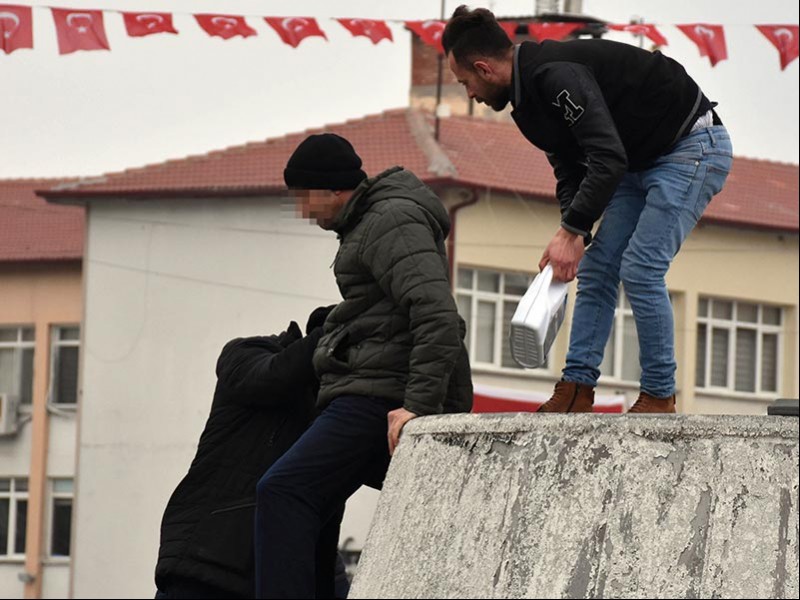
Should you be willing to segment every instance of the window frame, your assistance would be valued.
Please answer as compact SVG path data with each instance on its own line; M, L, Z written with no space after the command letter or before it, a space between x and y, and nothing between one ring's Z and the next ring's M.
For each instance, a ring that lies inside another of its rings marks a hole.
M0 349L8 349L15 350L17 355L19 356L17 368L15 375L17 379L16 384L19 389L18 395L19 399L19 407L23 410L30 409L33 403L33 388L35 377L35 356L36 350L35 325L31 324L0 324L0 329L5 330L16 330L18 338L14 341L0 341ZM31 395L30 402L23 402L24 396L22 391L23 385L23 377L24 361L22 358L23 354L26 350L30 350L33 354L32 358L31 379ZM31 330L33 334L33 340L23 340L23 330Z
M48 562L53 563L67 563L71 561L72 539L72 530L74 523L74 508L75 496L74 491L75 479L72 477L50 477L48 480L48 491L49 495L47 520L46 553ZM70 528L69 551L71 553L66 555L53 553L55 509L56 500L69 500L71 508L70 517ZM73 489L69 492L57 492L55 489L57 481L70 481Z
M76 409L78 405L80 397L80 364L81 324L61 324L51 326L50 361L50 371L48 401L48 405L67 410ZM75 402L59 402L58 397L60 393L57 383L57 375L60 357L60 348L73 347L78 349L78 361L76 377L76 381ZM61 335L62 331L68 329L78 329L78 339L74 340L62 340Z
M696 393L707 395L722 395L753 398L772 399L781 395L783 374L784 340L784 330L786 319L785 307L756 300L746 300L700 295L698 301L695 335L698 340L700 325L706 325L706 336L704 352L704 385L698 385L698 374L695 366L694 384ZM755 391L736 390L736 369L737 333L738 329L748 329L756 332L755 368ZM713 329L722 329L728 332L728 344L726 362L726 386L711 385L713 336ZM777 336L775 371L776 391L762 390L763 338L765 334ZM740 321L738 317L740 304L754 305L757 309L756 322ZM714 301L732 304L731 318L727 319L713 316ZM764 307L779 310L779 325L769 324L763 322ZM701 301L707 301L707 311L705 315L700 314Z
M29 489L29 478L26 476L5 476L0 479L9 481L9 491L0 491L0 498L9 500L9 518L7 538L5 541L6 554L0 554L0 564L14 562L24 562L26 558L27 544L27 539L23 542L25 547L22 553L15 552L15 545L17 529L17 517L18 505L20 501L25 501L28 507L30 506ZM26 481L25 490L17 490L17 481ZM27 515L26 513L25 537L27 537Z

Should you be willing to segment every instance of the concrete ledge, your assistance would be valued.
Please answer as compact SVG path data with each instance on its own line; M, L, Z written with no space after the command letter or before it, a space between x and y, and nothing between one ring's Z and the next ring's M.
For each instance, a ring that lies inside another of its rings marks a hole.
M578 598L601 597L676 598L728 597L751 598L798 598L798 419L785 417L556 415L515 414L429 417L410 421L391 466L351 593L350 598Z

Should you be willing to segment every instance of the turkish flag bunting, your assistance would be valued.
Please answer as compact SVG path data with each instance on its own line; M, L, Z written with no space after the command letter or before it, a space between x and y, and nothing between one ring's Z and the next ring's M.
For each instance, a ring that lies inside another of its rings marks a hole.
M445 21L431 20L425 21L405 21L407 28L417 34L424 43L434 48L440 53L444 53L441 38L446 25Z
M518 22L504 21L500 21L499 23L508 36L510 40L514 40L516 36L516 31L518 26Z
M541 42L545 40L553 40L560 41L576 30L584 26L583 23L553 23L548 22L544 23L529 23L528 28L529 34L534 37L537 41Z
M727 51L723 27L719 25L695 24L675 25L679 29L697 45L700 51L701 56L707 56L711 63L712 67L721 61L727 59Z
M60 54L66 54L81 50L110 50L105 32L103 18L103 12L99 10L71 9L63 9L51 8L55 23Z
M194 16L200 27L204 30L211 36L217 36L227 40L236 36L247 37L257 35L257 31L248 26L243 16L212 14L195 14Z
M613 30L620 31L625 31L635 35L642 35L648 38L657 46L665 46L668 44L667 40L658 30L655 25L634 23L632 24L609 24L608 27Z
M129 36L136 37L146 36L159 33L170 33L177 34L178 32L174 27L172 21L172 15L168 13L144 13L122 12L126 29Z
M265 17L265 21L278 33L283 42L295 48L299 45L302 40L308 37L318 36L328 40L324 33L320 29L314 18L298 17Z
M30 7L11 5L0 5L0 47L7 55L20 48L33 48L32 11Z
M781 69L783 70L793 61L798 58L798 25L756 25L757 29L772 42L772 43L778 50L780 55Z
M385 21L351 18L349 19L342 18L337 19L354 37L363 36L369 38L374 44L378 44L381 40L386 39L393 41L392 33Z

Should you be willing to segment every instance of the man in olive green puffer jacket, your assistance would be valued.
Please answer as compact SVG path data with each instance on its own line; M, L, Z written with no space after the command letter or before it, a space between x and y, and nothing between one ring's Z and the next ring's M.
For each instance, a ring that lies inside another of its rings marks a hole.
M333 268L343 300L329 315L313 360L320 383L318 402L321 414L303 436L260 480L257 491L256 536L257 597L266 598L305 598L314 596L314 544L322 526L338 507L364 483L380 486L404 424L413 417L451 412L468 412L472 405L472 383L464 340L465 328L451 293L444 242L451 226L446 210L433 192L411 173L397 166L369 179L361 169L361 160L348 141L334 134L311 135L296 148L283 175L303 216L338 234L341 243Z

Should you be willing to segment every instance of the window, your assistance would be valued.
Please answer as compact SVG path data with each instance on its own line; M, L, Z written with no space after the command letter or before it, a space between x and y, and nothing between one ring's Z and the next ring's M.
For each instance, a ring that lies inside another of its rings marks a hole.
M52 479L50 550L50 557L70 557L70 544L73 496L73 479Z
M21 404L32 404L34 351L35 344L33 327L0 327L0 392L18 396Z
M619 380L636 382L640 381L641 371L639 359L639 350L638 335L632 309L622 287L620 286L617 305L610 335L605 347L603 360L600 366L602 376Z
M27 525L28 491L28 480L24 478L0 478L0 558L24 558L26 541Z
M52 354L52 378L51 382L52 390L51 402L57 404L73 404L77 403L78 387L78 371L80 328L76 326L55 327L53 331Z
M481 367L493 367L505 369L523 370L512 358L509 339L511 320L519 302L533 279L533 275L524 273L499 272L459 267L457 276L456 297L459 312L467 325L467 336L465 340L473 366Z
M698 315L696 370L696 386L700 388L755 393L777 393L780 379L780 364L783 316L781 308L768 305L702 297L699 301Z

